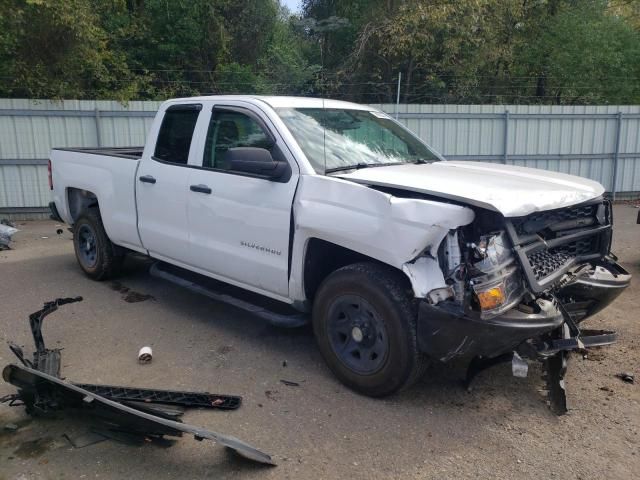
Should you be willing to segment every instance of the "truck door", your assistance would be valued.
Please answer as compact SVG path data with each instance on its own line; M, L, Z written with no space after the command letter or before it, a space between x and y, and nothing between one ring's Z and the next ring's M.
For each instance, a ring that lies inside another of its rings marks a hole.
M290 239L291 210L299 173L298 166L266 116L255 108L245 107L238 101L215 106L212 110L199 164L200 168L190 169L188 210L190 241L190 262L210 275L233 284L249 287L255 291L283 297L288 296L288 275ZM274 159L286 161L290 167L285 176L277 181L234 170L225 155L228 149L237 147L265 148L270 151Z
M138 228L143 245L154 257L169 261L183 263L187 261L189 246L187 214L188 180L190 169L188 165L195 128L202 106L198 104L173 105L166 109L156 140L155 149L146 149L138 171L136 182L136 198L138 213Z

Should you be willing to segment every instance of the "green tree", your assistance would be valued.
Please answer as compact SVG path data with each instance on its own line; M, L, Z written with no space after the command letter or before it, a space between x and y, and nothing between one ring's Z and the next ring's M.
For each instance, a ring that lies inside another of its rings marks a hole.
M292 15L275 0L0 0L0 96L20 97L145 99L211 93L257 93L330 95L368 103L395 101L397 78L401 72L403 102L526 103L631 103L639 101L640 51L640 2L625 0L337 0L303 0L301 16Z
M310 47L309 41L299 30L299 25L286 9L281 8L265 51L258 63L263 81L263 92L271 94L305 94L313 92L313 81L319 75L320 66L313 63L315 56L309 54Z
M549 97L556 103L638 103L640 99L640 86L636 80L640 75L640 33L620 16L608 12L608 2L596 0L584 2L579 9L565 8L553 17L530 44L522 47L518 53L523 70L545 79L542 90L537 84L536 95L542 100Z
M40 98L100 98L107 97L124 99L132 97L138 89L138 83L128 68L123 54L110 48L108 34L100 27L98 18L88 0L69 0L62 2L54 0L0 0L0 71L2 78L0 85L0 94L4 96Z

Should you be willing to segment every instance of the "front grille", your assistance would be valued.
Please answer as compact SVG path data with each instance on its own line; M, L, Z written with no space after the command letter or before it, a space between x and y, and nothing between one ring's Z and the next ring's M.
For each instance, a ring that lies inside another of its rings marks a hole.
M578 240L554 249L553 248L553 252L563 253L573 257L581 256L590 254L594 252L594 251L598 251L597 246L597 239L592 237Z
M563 266L570 260L574 257L573 256L560 252L552 253L549 251L540 251L527 256L528 259L537 281L548 276Z
M543 291L560 270L565 271L569 265L586 257L593 258L606 249L602 243L610 239L610 233L601 228L610 224L610 215L607 204L595 203L594 204L543 212L537 212L525 217L512 220L510 233L512 242L521 249L520 260L527 273L530 285L535 292ZM588 234L591 229L594 234ZM564 244L563 237L567 237Z
M598 204L569 208L547 212L537 212L526 217L516 223L517 233L521 235L536 233L546 229L556 224L573 220L595 218L597 213Z

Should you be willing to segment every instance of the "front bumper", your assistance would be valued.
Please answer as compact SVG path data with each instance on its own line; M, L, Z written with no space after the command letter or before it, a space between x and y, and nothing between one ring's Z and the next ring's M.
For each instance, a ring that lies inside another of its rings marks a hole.
M457 357L469 358L478 356L493 357L512 350L527 339L536 337L560 327L564 321L561 313L552 302L545 300L538 300L540 311L536 313L525 313L515 308L497 317L484 321L472 313L465 315L458 314L455 309L446 304L434 306L422 301L419 310L417 329L418 348L432 358L445 362Z
M432 358L445 362L458 357L470 358L475 357L494 357L511 351L527 340L537 338L560 327L565 322L562 313L552 301L539 298L536 302L540 309L535 313L527 313L514 308L497 317L482 320L478 312L472 311L462 313L457 306L451 303L443 302L437 305L432 305L424 301L420 303L417 325L417 337L419 349ZM630 276L621 266L611 260L606 260L598 263L593 274L580 276L564 286L556 293L556 297L561 301L567 311L575 321L580 321L601 310L614 300L629 284Z
M624 268L610 259L596 263L595 271L590 275L579 277L559 290L558 296L574 321L579 322L597 313L615 300L630 284L631 276Z

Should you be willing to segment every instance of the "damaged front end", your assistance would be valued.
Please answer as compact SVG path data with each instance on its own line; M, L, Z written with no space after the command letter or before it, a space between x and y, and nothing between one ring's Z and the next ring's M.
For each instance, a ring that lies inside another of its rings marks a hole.
M514 374L526 376L526 364L522 358L541 360L547 369L547 380L552 409L563 414L566 410L563 380L568 351L615 343L615 335L611 332L588 332L580 330L579 323L607 306L629 285L630 275L619 265L611 252L612 215L610 203L600 198L586 204L514 218L505 218L495 212L476 210L476 222L448 233L438 252L438 260L448 287L449 294L426 295L419 308L418 329L418 343L421 350L432 358L445 362L458 358L470 359L467 383L480 371L501 361L512 361Z

